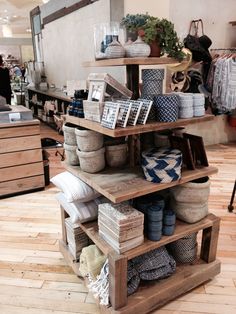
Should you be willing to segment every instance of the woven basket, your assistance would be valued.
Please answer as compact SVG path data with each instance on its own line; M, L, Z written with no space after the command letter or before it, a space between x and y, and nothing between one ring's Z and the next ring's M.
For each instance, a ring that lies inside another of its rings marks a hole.
M65 154L66 158L66 162L70 165L79 165L79 160L76 152L77 148L77 146L75 146L69 145L64 143Z
M75 129L75 132L77 144L80 151L86 152L90 152L99 150L103 145L103 135L97 132L89 130L85 130Z
M78 144L76 144L75 127L71 127L69 126L63 125L62 130L63 128L64 138L64 142L69 145L73 145L74 146Z
M185 183L181 185L175 187L171 189L171 193L173 197L176 202L189 203L195 203L199 204L206 203L208 200L209 195L210 191L210 180L208 177L204 177L193 181L191 182Z
M173 200L172 199L171 205L174 210L176 214L177 218L187 223L195 223L207 216L208 212L208 202L202 203L183 202L177 202Z
M142 72L142 98L144 98L147 96L153 96L158 94L162 94L163 87L164 71L163 69L143 69Z
M175 260L176 262L185 264L186 263L190 263L194 262L197 256L197 233L196 233L189 235L185 236L185 237L173 242L168 245L168 249Z
M157 119L157 121L162 122L175 122L178 118L179 101L180 102L178 95L172 94L166 94L164 95L158 95L154 97L154 105L156 109Z
M121 145L106 146L106 153L105 151L107 165L111 167L120 167L126 164L127 156L128 145L126 144L119 144Z
M151 182L160 183L167 183L178 180L181 176L182 154L179 150L175 149L157 149L155 148L150 150L142 152L142 167L146 180Z
M90 152L82 152L78 150L77 151L80 163L81 170L90 173L95 173L100 171L105 168L105 149L104 147L96 151Z

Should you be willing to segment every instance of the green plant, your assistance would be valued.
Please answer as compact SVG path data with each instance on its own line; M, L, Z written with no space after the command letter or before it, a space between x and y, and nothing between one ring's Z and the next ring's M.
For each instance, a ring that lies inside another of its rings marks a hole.
M143 31L144 38L143 38L146 43L151 44L151 42L156 41L159 43L161 51L161 55L166 54L170 57L172 57L182 61L185 55L182 51L183 45L179 40L176 32L174 29L174 24L166 19L160 19L156 17L151 16L147 14L126 15L122 20L121 25L124 25L128 31L134 31L138 32Z
M126 27L127 30L133 32L133 31L137 31L142 28L146 24L147 20L151 17L148 14L148 13L144 14L127 14L123 19L122 18L121 25Z

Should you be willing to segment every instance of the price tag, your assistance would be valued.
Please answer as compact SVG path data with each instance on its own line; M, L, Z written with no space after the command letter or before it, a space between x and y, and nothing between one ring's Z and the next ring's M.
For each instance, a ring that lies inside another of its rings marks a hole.
M19 113L10 113L9 116L9 121L12 122L20 121L21 119L21 114Z

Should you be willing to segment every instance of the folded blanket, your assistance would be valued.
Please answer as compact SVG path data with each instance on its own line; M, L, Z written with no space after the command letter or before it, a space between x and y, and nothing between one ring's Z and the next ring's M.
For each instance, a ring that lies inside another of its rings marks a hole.
M127 277L127 295L130 295L134 293L138 288L140 282L140 278L138 273L136 269L135 269L133 264L132 261L130 261L128 262Z
M176 263L172 257L168 253L165 247L164 246L157 249L139 256L132 259L133 264L139 275L142 280L159 280L167 277L174 273L176 269Z
M97 275L99 275L102 268L105 262L106 258L106 256L102 254L102 252L95 246L97 245L89 245L91 246L84 247L80 256L80 267L79 269L82 275L83 276L87 276L88 274L95 279Z

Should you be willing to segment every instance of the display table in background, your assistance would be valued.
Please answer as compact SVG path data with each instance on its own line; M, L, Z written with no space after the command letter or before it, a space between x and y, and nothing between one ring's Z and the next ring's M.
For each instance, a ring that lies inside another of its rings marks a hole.
M45 184L44 179L44 172L40 134L40 122L37 120L21 120L14 122L6 122L4 117L5 122L1 121L0 123L0 198L23 192L27 192L44 188ZM2 114L6 116L6 112L0 112L0 122ZM18 106L13 106L15 112L17 107ZM30 109L24 108L24 111L29 110Z

